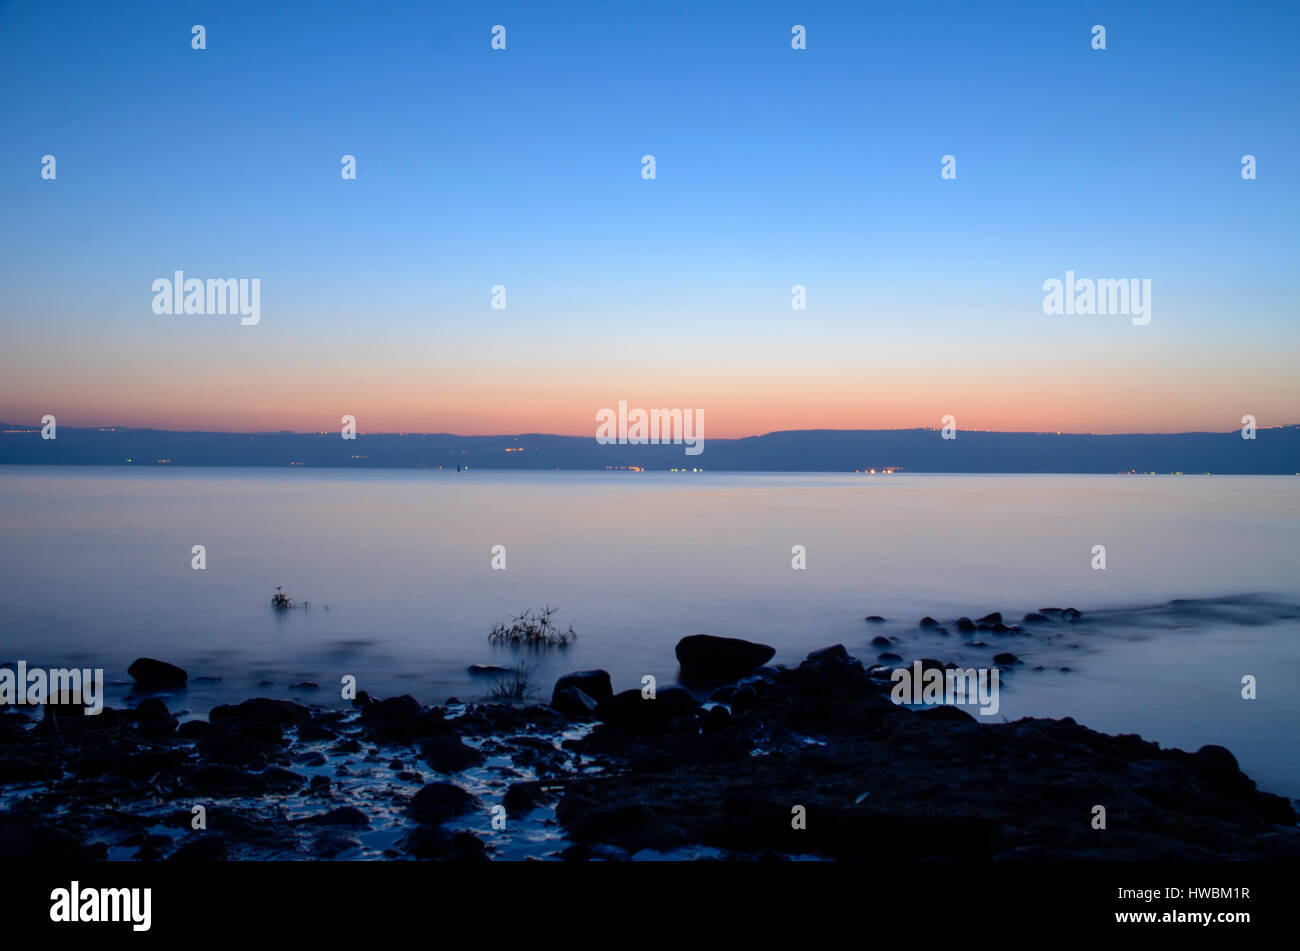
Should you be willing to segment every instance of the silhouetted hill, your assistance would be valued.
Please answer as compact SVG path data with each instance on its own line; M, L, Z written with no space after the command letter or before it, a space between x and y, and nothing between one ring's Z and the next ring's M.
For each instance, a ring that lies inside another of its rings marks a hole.
M1242 440L1240 432L1118 435L1010 433L959 431L957 439L943 440L938 430L814 430L778 432L738 439L706 439L703 454L687 457L681 445L638 446L598 445L594 438L533 434L510 436L460 436L449 434L359 434L355 440L345 440L337 433L220 433L59 427L56 440L41 440L39 426L0 424L0 464L236 466L397 467L513 469L699 468L711 471L849 471L894 468L909 472L1062 473L1170 472L1232 474L1295 474L1300 472L1300 425L1258 430L1255 440Z

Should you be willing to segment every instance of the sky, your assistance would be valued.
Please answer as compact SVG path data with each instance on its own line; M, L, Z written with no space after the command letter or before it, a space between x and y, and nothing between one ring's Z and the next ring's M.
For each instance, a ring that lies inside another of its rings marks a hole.
M597 411L618 406L700 409L712 438L790 429L937 427L950 414L962 429L1092 432L1234 430L1249 413L1263 426L1300 423L1297 221L1300 217L1300 5L1285 3L415 3L0 3L0 421L217 430L337 430L345 413L364 431L594 434ZM246 326L235 316L155 315L153 282L179 269L188 277L260 279L260 322ZM1151 280L1151 318L1044 314L1044 281L1077 277ZM206 50L191 49L193 24L206 27ZM791 49L793 25L806 27L806 50ZM1256 156L1257 179L1242 179L1244 154ZM343 155L356 156L356 180L341 177ZM1094 24L1106 27L1106 50L1092 49ZM793 286L806 287L806 310L791 307ZM506 49L491 48L494 25L506 27ZM506 287L506 309L492 309L493 286ZM941 178L942 156L954 156L956 178ZM43 155L55 156L56 178L42 178ZM642 178L645 154L655 156L655 179Z

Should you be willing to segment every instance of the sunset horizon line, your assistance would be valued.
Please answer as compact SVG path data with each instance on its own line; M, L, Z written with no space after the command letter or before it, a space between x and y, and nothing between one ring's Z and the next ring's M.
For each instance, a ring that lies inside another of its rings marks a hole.
M182 434L237 435L241 436L280 435L308 436L313 435L337 435L338 429L272 429L172 428L157 425L97 424L64 423L60 421L60 428L103 432L122 431L138 431ZM957 432L1017 435L1068 436L1139 436L1226 435L1239 433L1240 427L1225 429L1187 429L1112 431L1082 430L1004 429L989 427L955 425ZM382 429L365 431L358 428L356 436L390 436L405 437L434 436L483 439L537 437L586 439L595 438L593 434L534 430L515 432L456 432L448 430ZM923 426L914 425L889 427L816 427L786 428L747 433L709 436L712 441L751 439L793 433L864 433L942 431L943 425ZM40 433L42 427L39 422L29 424L14 422L0 417L0 434ZM1296 428L1300 423L1256 424L1258 430Z

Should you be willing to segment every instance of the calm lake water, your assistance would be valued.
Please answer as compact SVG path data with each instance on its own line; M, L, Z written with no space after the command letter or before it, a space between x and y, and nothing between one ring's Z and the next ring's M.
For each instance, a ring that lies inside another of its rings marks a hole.
M636 686L647 672L668 685L677 676L673 645L685 633L704 632L753 638L777 647L776 663L796 663L810 650L840 642L866 663L876 660L875 634L897 636L899 655L988 665L995 651L1012 650L1026 662L1003 680L1000 716L1067 715L1106 732L1136 732L1169 746L1226 745L1264 789L1300 797L1300 556L1300 478L1214 477L566 473L0 467L0 662L105 668L111 704L128 703L126 665L141 655L169 660L190 670L192 686L168 698L170 707L204 715L213 704L264 694L337 704L344 674L378 697L407 692L424 702L482 698L491 684L466 673L468 664L535 663L540 700L561 672L599 666L612 671L616 690ZM1078 607L1082 623L1029 626L1030 637L981 636L989 647L916 629L917 619L1003 612L1011 622L1040 607ZM492 624L546 603L580 635L573 647L539 653L489 645ZM269 602L277 584L311 609L274 612ZM1258 700L1241 699L1241 677L1258 679ZM207 570L191 569L191 548L206 546ZM506 546L506 571L490 567L494 545ZM1106 546L1107 570L1092 569L1094 545ZM806 548L807 570L791 569L794 545ZM291 689L301 681L316 681L321 690Z

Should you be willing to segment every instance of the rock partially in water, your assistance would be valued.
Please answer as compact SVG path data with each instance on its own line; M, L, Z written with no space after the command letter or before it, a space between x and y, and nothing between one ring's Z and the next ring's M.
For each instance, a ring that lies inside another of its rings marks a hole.
M162 689L185 686L188 680L188 673L178 666L152 658L138 658L128 668L128 673L141 689Z
M551 704L554 709L564 715L576 719L587 719L595 716L598 705L597 701L577 686L566 686L561 689L557 689L553 695Z
M767 663L775 655L775 648L743 639L700 634L683 637L676 646L675 652L684 676L701 680L721 681L738 679Z
M554 700L567 687L576 687L597 703L613 695L612 681L609 673L602 668L568 673L559 678L554 685L552 697L552 706L559 709Z
M509 786L503 798L503 803L508 813L512 815L524 815L538 808L545 799L544 791L538 782L516 782Z

